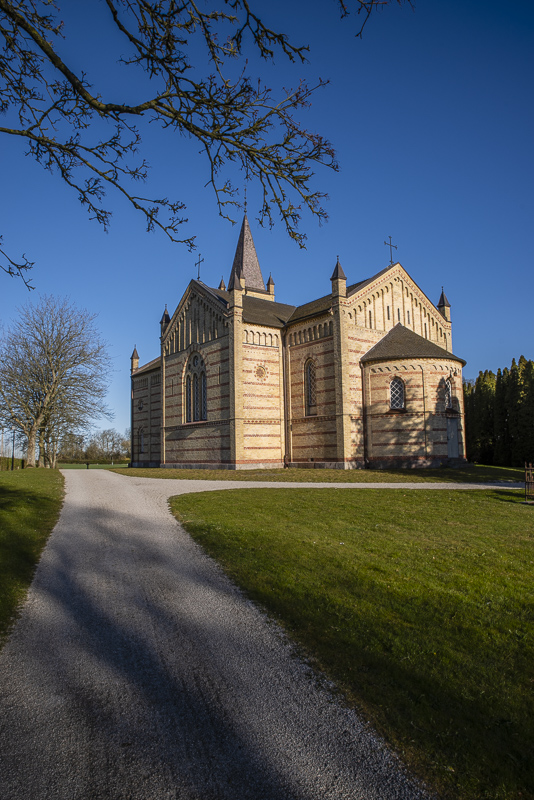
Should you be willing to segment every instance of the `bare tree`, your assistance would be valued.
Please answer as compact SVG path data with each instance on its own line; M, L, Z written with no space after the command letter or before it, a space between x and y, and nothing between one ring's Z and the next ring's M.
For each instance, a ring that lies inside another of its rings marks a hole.
M37 305L29 304L20 310L17 319L0 341L0 420L8 425L11 421L27 439L27 466L35 466L36 446L39 442L44 457L47 441L51 444L57 440L63 429L79 430L100 416L111 417L104 401L109 381L110 363L105 346L94 325L95 315L71 305L66 299L44 297Z
M135 192L134 184L146 179L148 163L137 155L142 140L138 126L142 120L160 123L167 131L195 140L206 158L207 182L213 188L220 213L229 219L236 202L236 191L224 169L228 165L242 169L247 180L254 180L262 186L261 220L272 224L275 211L282 218L290 236L302 246L305 237L297 228L303 206L320 219L326 216L322 203L324 195L309 186L315 165L322 164L337 170L334 152L328 140L300 126L297 113L309 104L311 95L323 82L311 87L303 81L275 97L269 88L247 75L244 48L248 46L266 60L280 52L291 61L305 63L308 47L291 44L285 34L269 29L253 10L248 0L212 0L206 5L193 0L104 0L109 12L109 24L121 33L125 50L116 57L130 72L129 88L134 92L147 81L138 81L139 70L148 75L152 90L146 94L140 87L132 104L108 94L107 87L92 85L85 73L80 73L60 56L63 29L56 0L0 0L0 111L8 118L0 133L25 140L30 155L72 187L93 218L107 228L112 212L102 204L107 188L112 187L125 197L144 218L148 230L159 229L173 241L193 247L193 237L179 237L185 206L183 199L149 198ZM401 4L406 0L336 0L343 17L352 10L361 15L358 36L374 9L390 2ZM19 275L29 287L28 274L33 264L24 256L16 260L0 249L0 268L11 275ZM231 62L244 60L237 79ZM99 138L103 123L108 123L109 134ZM91 2L82 5L91 14ZM198 59L204 59L204 75Z
M130 454L130 440L129 431L124 435L120 434L116 429L105 429L92 435L86 449L86 454L87 460L105 463L128 459Z

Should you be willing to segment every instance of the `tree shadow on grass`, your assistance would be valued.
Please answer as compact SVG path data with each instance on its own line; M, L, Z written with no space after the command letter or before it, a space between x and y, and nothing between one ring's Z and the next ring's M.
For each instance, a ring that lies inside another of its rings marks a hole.
M27 605L0 659L0 748L5 800L23 797L124 799L171 798L186 800L301 800L353 797L359 786L367 786L369 798L421 798L421 792L400 775L390 780L396 763L377 739L365 740L365 727L355 717L315 690L311 681L304 696L295 691L296 682L303 679L303 667L273 631L172 519L162 526L127 513L115 514L111 521L107 512L77 507L75 516L65 512L39 566ZM91 521L83 527L75 527L82 517Z

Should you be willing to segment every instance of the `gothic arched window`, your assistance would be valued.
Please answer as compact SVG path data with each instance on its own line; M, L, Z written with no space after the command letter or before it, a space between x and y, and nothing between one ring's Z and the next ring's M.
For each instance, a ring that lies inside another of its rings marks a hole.
M194 422L207 420L207 381L204 360L197 354L193 354L190 358L186 369L185 390L185 412L186 422Z
M452 384L450 379L447 379L445 386L445 409L451 409L453 405L452 402Z
M306 415L316 415L316 371L315 364L312 359L307 359L305 366L305 395Z
M390 408L393 410L397 410L404 409L405 405L405 388L404 383L400 378L396 377L390 382Z
M192 415L191 394L191 376L188 374L186 378L186 421L191 423L192 419Z

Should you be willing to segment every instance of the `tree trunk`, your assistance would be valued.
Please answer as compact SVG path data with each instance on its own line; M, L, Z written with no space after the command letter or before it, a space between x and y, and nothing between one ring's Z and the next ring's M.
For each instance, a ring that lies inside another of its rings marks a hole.
M44 467L46 462L45 445L45 439L44 430L41 428L39 432L39 453L38 462L37 466L40 468Z
M29 433L28 437L27 456L26 467L35 467L36 440L36 436L37 432L35 428L32 428Z

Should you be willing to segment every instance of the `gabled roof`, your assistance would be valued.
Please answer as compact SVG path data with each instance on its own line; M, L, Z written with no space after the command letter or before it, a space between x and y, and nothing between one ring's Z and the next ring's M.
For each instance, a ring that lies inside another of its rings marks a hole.
M326 313L330 311L332 304L332 294L329 294L305 304L296 307L294 313L288 321L290 323L298 322L304 319ZM360 286L373 280L373 278L366 281L351 285L347 289L347 296L354 293Z
M388 265L388 266L369 278L347 287L347 296L350 296L360 290L364 288L383 275L394 267L402 265L398 264Z
M137 377L140 373L148 372L157 368L160 368L161 364L160 356L144 365L137 370L133 373L133 377Z
M242 314L243 322L250 324L255 324L278 328L282 328L286 323L295 309L295 306L280 303L270 300L244 295L242 300L243 304L243 310ZM209 290L219 298L219 300L229 306L230 296L229 292L213 288Z
M291 316L295 309L294 306L254 297L249 297L245 295L243 298L243 322L251 324L256 324L279 328L283 327Z
M405 327L401 323L397 323L386 335L361 358L362 363L397 359L416 358L448 359L457 361L465 366L466 362L438 345L422 337Z
M245 214L235 254L231 273L228 285L230 289L234 284L235 277L245 279L245 288L255 290L266 290L247 216Z

